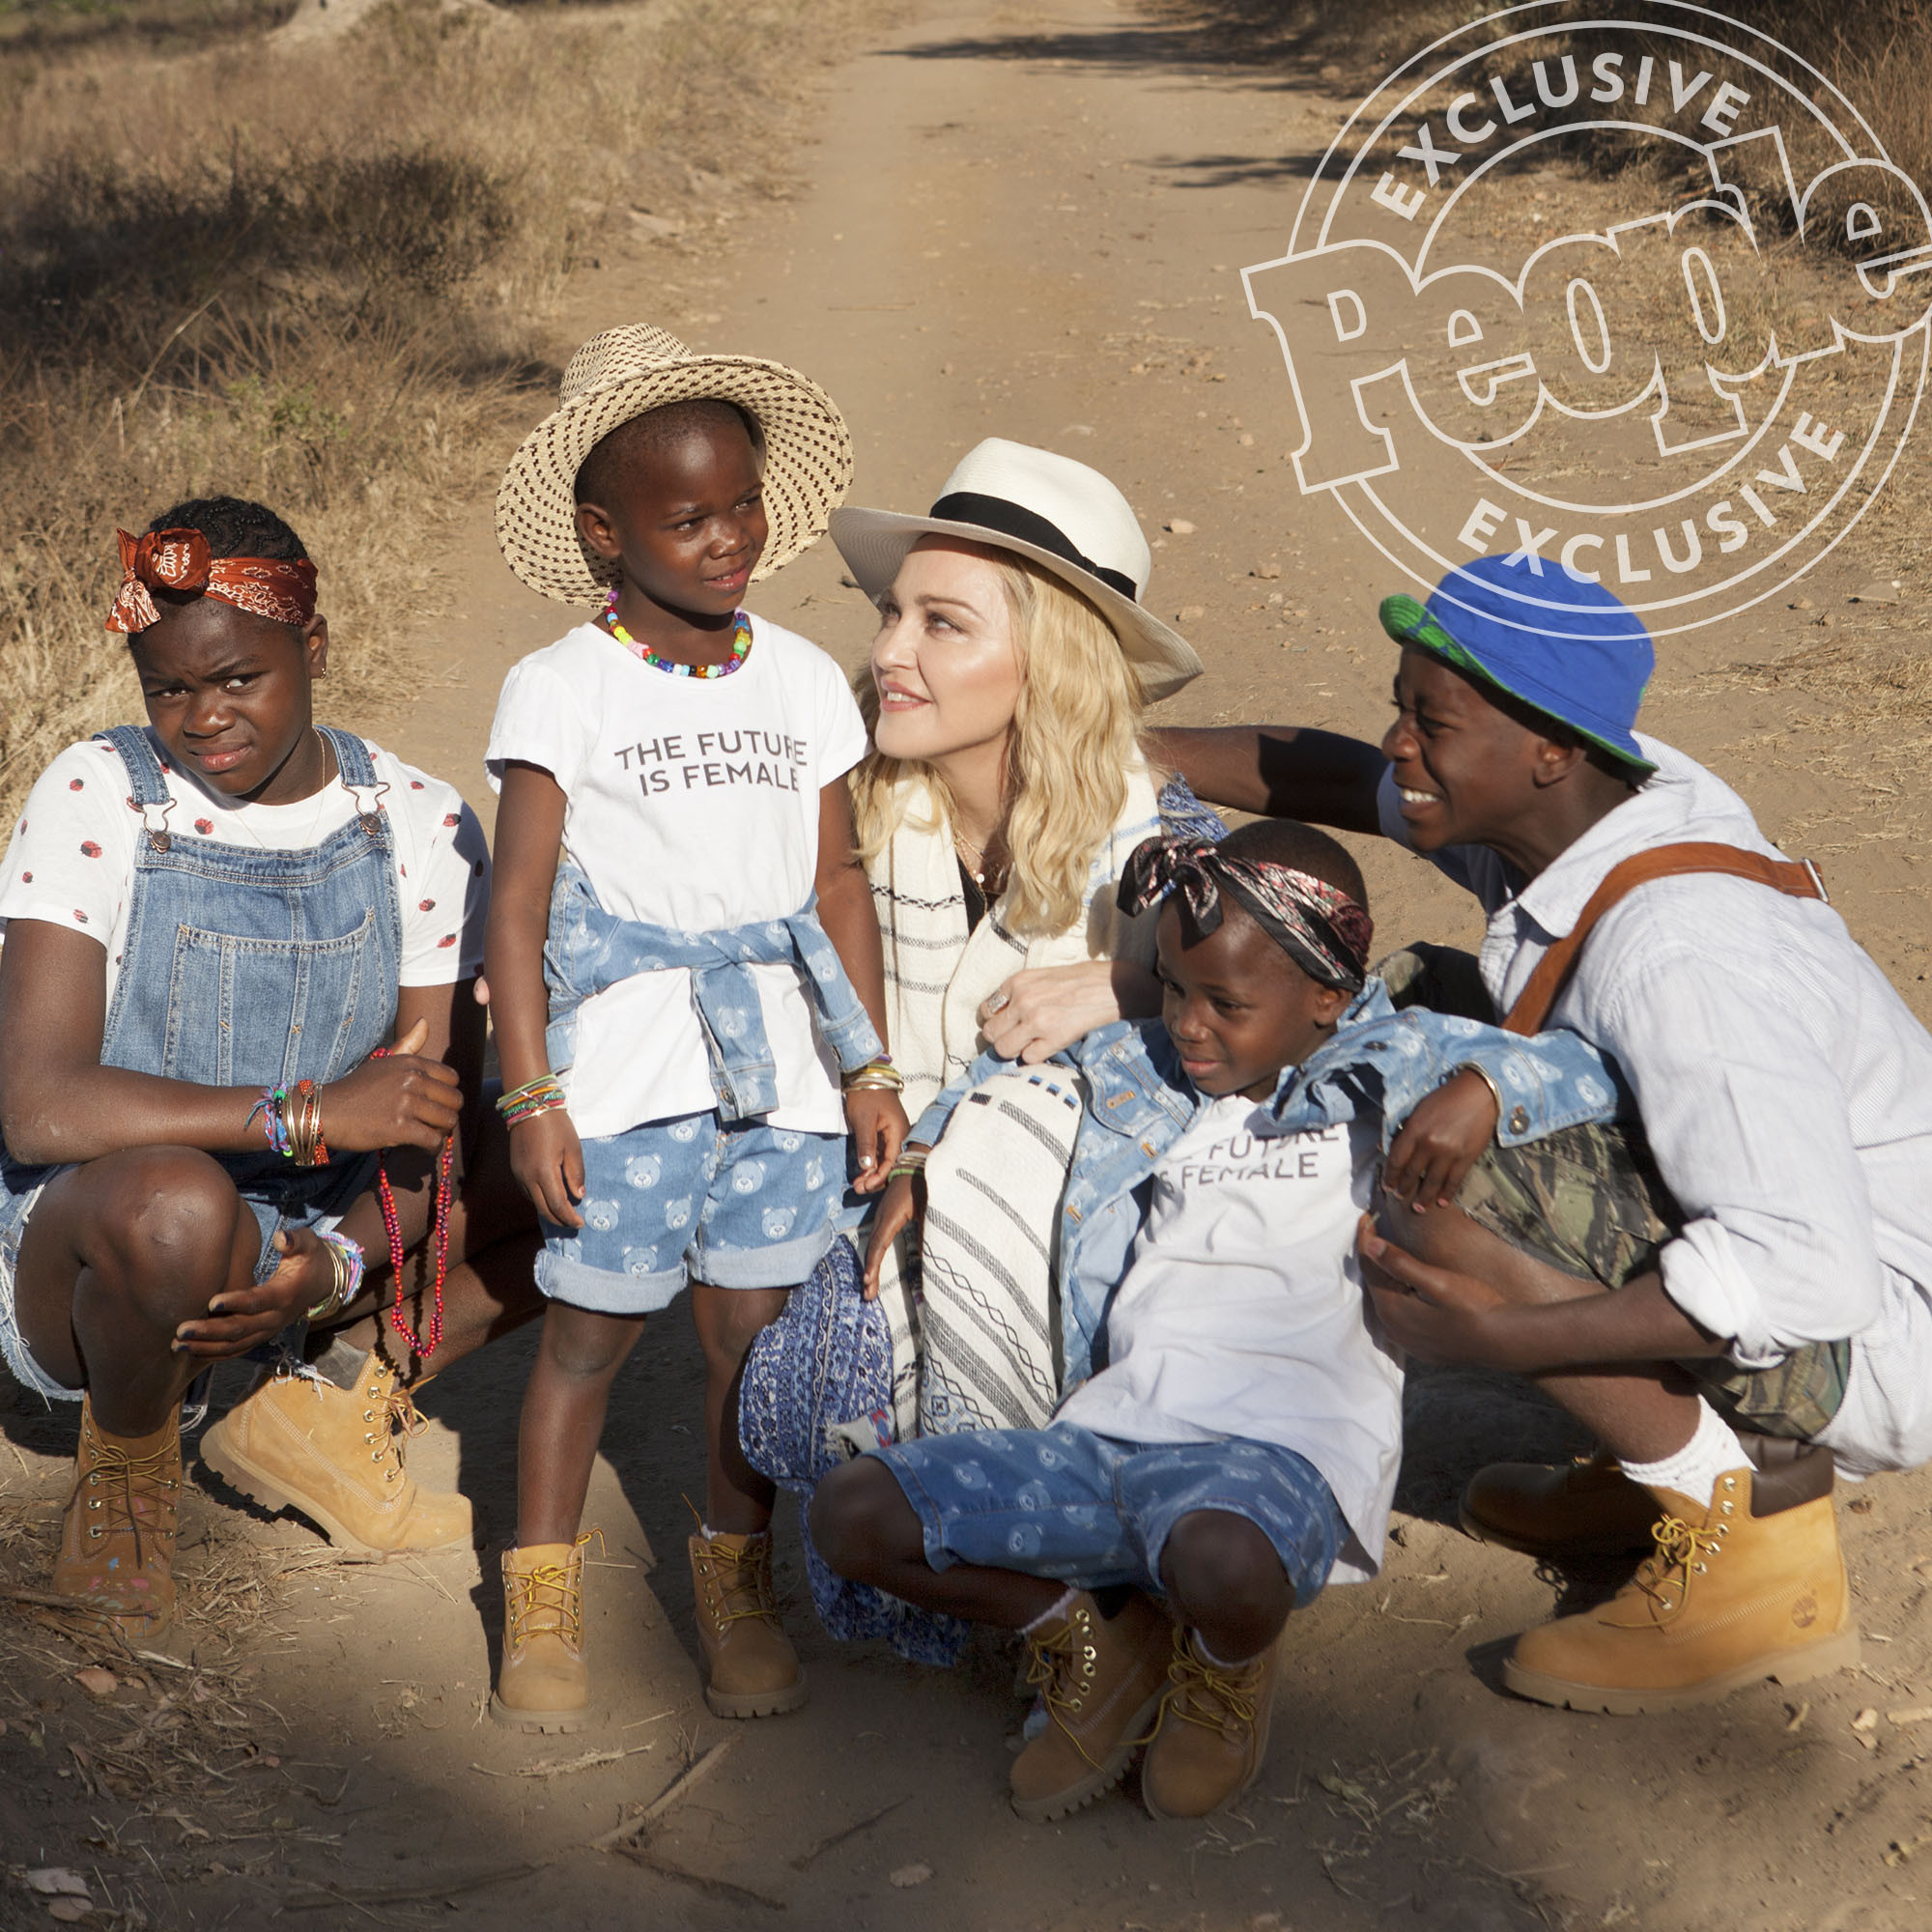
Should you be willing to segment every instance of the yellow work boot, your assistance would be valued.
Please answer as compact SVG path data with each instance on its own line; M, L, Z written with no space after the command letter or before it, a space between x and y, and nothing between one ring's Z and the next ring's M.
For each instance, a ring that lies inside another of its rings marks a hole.
M310 1370L267 1379L206 1432L199 1448L202 1463L238 1491L273 1512L292 1507L315 1522L336 1548L373 1556L469 1545L473 1536L471 1504L461 1494L425 1492L407 1474L407 1443L424 1425L408 1390L398 1385L395 1372L373 1350L364 1361L354 1389L344 1390Z
M705 1698L710 1710L723 1717L749 1718L786 1713L805 1703L808 1691L804 1671L778 1617L770 1533L705 1535L701 1530L689 1538L697 1632L706 1673Z
M153 1637L171 1621L177 1598L171 1566L176 1545L183 1461L178 1413L154 1434L136 1437L112 1436L94 1421L90 1399L84 1399L73 1486L67 1507L51 1578L53 1591L97 1609L103 1624L130 1637Z
M1618 1460L1601 1450L1562 1467L1523 1463L1498 1463L1478 1471L1463 1492L1460 1514L1462 1527L1474 1539L1538 1556L1558 1558L1619 1554L1648 1550L1660 1510L1651 1492L1626 1475Z
M1142 1592L1134 1591L1115 1618L1103 1618L1092 1594L1077 1592L1063 1614L1026 1638L1030 1653L1029 1681L1037 1690L1049 1721L1017 1756L1010 1770L1011 1805L1026 1822L1048 1823L1080 1808L1118 1783L1136 1748L1148 1740L1163 1698L1174 1630L1161 1606Z
M506 1549L501 1557L505 1598L505 1624L501 1662L491 1708L496 1720L527 1731L572 1731L583 1727L588 1698L588 1672L582 1657L582 1577L585 1546L598 1531L581 1534L574 1543L536 1545Z
M1757 1681L1799 1682L1857 1663L1861 1649L1830 1495L1833 1472L1830 1451L1815 1448L1775 1473L1741 1467L1719 1476L1708 1510L1665 1489L1652 1492L1660 1512L1652 1552L1624 1590L1594 1609L1555 1620L1520 1637L1503 1670L1508 1688L1530 1699L1582 1711L1633 1714L1711 1702Z
M1204 1657L1196 1634L1176 1631L1159 1727L1143 1765L1142 1784L1145 1808L1156 1819L1199 1818L1216 1810L1245 1791L1258 1776L1266 1755L1278 1664L1278 1644L1271 1644L1254 1659L1225 1666Z

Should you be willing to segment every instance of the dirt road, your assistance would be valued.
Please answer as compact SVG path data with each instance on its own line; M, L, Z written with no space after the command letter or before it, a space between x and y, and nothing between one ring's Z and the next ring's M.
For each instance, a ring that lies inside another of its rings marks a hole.
M483 1558L298 1574L247 1627L253 1679L225 1678L260 1743L249 1823L212 1842L191 1811L109 1830L112 1802L0 1816L13 1862L94 1862L107 1897L133 1896L145 1843L177 1883L143 1892L154 1924L254 1926L288 1905L319 1932L369 1923L899 1926L1139 1932L1424 1924L1442 1932L1540 1925L1858 1932L1922 1925L1932 1796L1909 1712L1932 1701L1923 1598L1932 1479L1879 1482L1842 1518L1872 1664L1795 1694L1765 1686L1710 1712L1636 1722L1576 1718L1511 1701L1495 1682L1506 1639L1603 1579L1544 1577L1453 1529L1453 1492L1484 1451L1561 1449L1563 1425L1481 1378L1418 1375L1400 1520L1382 1581L1330 1594L1294 1620L1266 1778L1236 1813L1200 1827L1155 1827L1122 1795L1053 1829L1019 1827L1004 1802L1013 1654L986 1640L949 1677L833 1647L811 1630L789 1527L781 1535L813 1700L800 1716L747 1729L709 1719L696 1691L681 1496L700 1493L696 1351L677 1312L645 1341L618 1394L590 1505L608 1552L591 1582L600 1723L578 1739L540 1741L501 1734L480 1716L500 1612L493 1548L508 1533L514 1420L527 1351L513 1342L429 1389L416 1468L477 1496L496 1532ZM1247 68L1221 43L1101 0L1025 10L937 1L833 82L794 203L747 207L724 187L695 190L684 240L582 272L555 329L557 354L612 321L655 320L696 344L794 361L839 398L858 440L857 502L923 507L962 450L988 433L1055 445L1114 474L1156 542L1152 603L1198 639L1210 672L1171 707L1183 722L1264 715L1378 734L1391 665L1376 625L1377 560L1329 501L1294 493L1280 352L1247 314L1237 270L1279 251L1293 196L1350 102L1320 58ZM1926 793L1908 768L1868 828L1846 811L1842 773L1867 753L1790 692L1711 674L1789 648L1803 619L1779 604L1736 633L1683 649L1661 676L1650 726L1724 767L1777 833L1831 828L1839 902L1897 980L1921 997L1927 936L1916 865ZM479 753L502 671L557 633L559 615L507 577L482 501L466 511L446 565L457 611L423 638L423 698L376 735L489 806ZM868 638L867 610L824 545L763 589L759 607L856 664ZM322 1549L306 1531L191 1497L185 1565L300 1567ZM1469 941L1468 906L1388 851L1364 851L1382 934ZM626 1860L583 1847L721 1742L731 1749ZM4 1423L51 1516L69 1451L65 1426L17 1411ZM100 1715L70 1689L41 1711L47 1747ZM1878 565L1857 551L1808 587L1825 609ZM112 1695L132 1714L176 1682L158 1663Z

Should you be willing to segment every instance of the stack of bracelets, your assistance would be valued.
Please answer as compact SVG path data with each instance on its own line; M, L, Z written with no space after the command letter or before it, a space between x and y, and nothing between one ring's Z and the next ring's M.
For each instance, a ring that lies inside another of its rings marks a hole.
M903 1178L915 1178L923 1175L930 1149L908 1143L902 1150L897 1160L888 1174L888 1182Z
M311 1321L327 1320L335 1315L355 1297L360 1287L364 1270L363 1249L354 1239L336 1231L320 1231L320 1238L328 1253L332 1276L330 1292L322 1300L306 1311L306 1319Z
M554 1074L547 1073L498 1096L496 1106L509 1128L545 1113L562 1109L568 1105L560 1084Z
M895 1066L890 1054L882 1053L863 1065L841 1075L841 1086L844 1093L871 1090L900 1092L904 1086L903 1077Z
M322 1133L320 1089L314 1081L302 1078L288 1089L264 1089L245 1124L252 1124L257 1115L263 1116L265 1133L270 1150L303 1167L328 1165L331 1157Z
M434 1312L426 1333L418 1336L402 1315L405 1241L385 1161L378 1163L377 1184L398 1295L390 1311L391 1326L418 1357L426 1360L440 1344L443 1327L443 1302L447 1266L454 1135L444 1139L437 1160L433 1223L435 1268L433 1285ZM322 1131L320 1087L311 1079L300 1079L287 1089L266 1089L248 1116L248 1125L261 1115L270 1149L302 1167L328 1165L331 1157ZM309 1321L327 1320L353 1298L361 1284L364 1263L362 1250L350 1236L322 1233L333 1271L330 1293L306 1313ZM390 1049L378 1047L370 1058L386 1057Z

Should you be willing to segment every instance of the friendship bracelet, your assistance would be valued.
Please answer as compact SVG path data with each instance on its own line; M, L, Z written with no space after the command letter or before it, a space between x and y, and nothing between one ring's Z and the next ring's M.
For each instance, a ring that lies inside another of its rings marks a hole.
M364 1251L353 1238L334 1231L319 1231L319 1238L327 1246L331 1269L331 1290L321 1301L307 1311L306 1319L311 1321L326 1320L336 1314L359 1293L364 1271Z
M264 1116L264 1129L270 1151L289 1158L292 1151L282 1109L287 1097L286 1089L264 1089L260 1099L251 1110L244 1126L252 1125L258 1114Z
M560 1083L554 1075L545 1074L499 1096L495 1104L508 1128L545 1113L565 1109L567 1102Z

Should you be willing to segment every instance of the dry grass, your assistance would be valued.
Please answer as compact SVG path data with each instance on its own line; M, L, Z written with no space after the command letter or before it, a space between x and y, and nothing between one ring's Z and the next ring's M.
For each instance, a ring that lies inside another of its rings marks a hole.
M407 688L409 671L390 634L401 609L421 606L437 529L450 509L487 488L512 431L554 392L543 322L574 264L689 216L696 203L781 189L789 111L806 77L885 12L885 0L834 0L807 11L773 0L704 0L446 13L433 0L395 0L343 38L282 44L256 30L268 7L233 0L173 10L133 0L86 13L89 33L53 31L85 10L40 6L0 36L0 811L8 816L53 751L134 704L124 657L99 629L113 580L111 536L185 495L225 490L266 497L303 533L324 574L325 605L354 647L342 653L332 709L364 718ZM175 44L200 20L186 51L154 52L146 31L171 14Z

